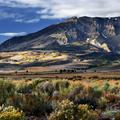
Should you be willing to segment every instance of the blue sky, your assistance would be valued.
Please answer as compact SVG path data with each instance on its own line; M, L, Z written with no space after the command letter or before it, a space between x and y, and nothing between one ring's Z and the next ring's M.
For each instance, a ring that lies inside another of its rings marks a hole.
M44 28L52 24L54 24L62 21L62 19L46 19L48 18L42 19L39 17L41 16L35 13L38 9L36 8L31 8L33 7L27 8L12 7L6 6L8 7L4 6L0 6L0 43L3 42L8 39L14 36L24 35L30 33L35 32Z
M22 35L37 31L50 25L53 24L63 21L63 19L68 18L74 16L79 16L77 17L86 16L90 16L95 17L93 16L104 17L109 17L120 16L120 1L118 0L0 0L0 43L9 38L15 36Z

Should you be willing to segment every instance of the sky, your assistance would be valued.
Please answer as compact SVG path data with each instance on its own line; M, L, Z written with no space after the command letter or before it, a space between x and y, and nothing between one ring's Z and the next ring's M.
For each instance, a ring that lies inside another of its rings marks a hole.
M18 36L25 35L30 33L35 32L44 28L52 24L59 23L57 22L62 22L64 19L69 18L75 16L80 17L84 16L97 17L113 17L120 16L120 0L0 0L0 43L14 36Z

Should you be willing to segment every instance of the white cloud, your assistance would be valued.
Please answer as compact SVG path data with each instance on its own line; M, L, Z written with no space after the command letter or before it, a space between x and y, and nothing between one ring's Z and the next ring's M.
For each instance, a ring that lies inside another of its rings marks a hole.
M38 18L35 19L27 20L26 23L35 23L40 21L40 19L36 19Z
M0 0L0 5L3 6L15 7L24 8L30 8L28 7L36 8L40 8L41 9L40 10L35 13L38 14L39 14L41 18L53 19L56 18L63 18L75 16L81 17L79 16L92 16L107 17L120 16L120 1L118 0ZM43 8L42 11L41 8L42 8Z
M23 17L22 13L21 15L20 13L7 11L1 8L0 9L0 19L9 19L7 18L12 19L14 19Z
M26 8L26 7L38 7L44 4L44 3L46 3L46 2L44 2L44 0L0 0L0 6L19 7L19 8L22 8L23 7L23 8ZM45 1L46 1L46 0Z
M0 18L2 19L11 18L15 18L16 15L12 13L8 13L4 11L0 11Z
M33 18L35 19L30 19L26 20L22 19L16 19L15 22L22 23L36 23L40 21L40 19L38 18Z
M11 32L7 33L0 33L0 36L10 37L17 36L21 36L27 34L26 32L22 32L16 33Z

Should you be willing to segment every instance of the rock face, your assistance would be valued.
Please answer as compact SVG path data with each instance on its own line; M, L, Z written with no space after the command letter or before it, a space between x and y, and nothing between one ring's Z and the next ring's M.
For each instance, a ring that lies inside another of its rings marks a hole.
M57 50L62 50L66 51L75 50L79 52L92 51L100 51L111 52L120 53L120 17L110 18L100 18L96 17L94 18L88 17L84 17L76 18L78 17L74 17L69 19L68 19L61 23L54 25L48 27L42 30L35 33L29 34L25 36L17 37L12 38L0 45L0 51L18 51L23 50L21 51L28 50Z

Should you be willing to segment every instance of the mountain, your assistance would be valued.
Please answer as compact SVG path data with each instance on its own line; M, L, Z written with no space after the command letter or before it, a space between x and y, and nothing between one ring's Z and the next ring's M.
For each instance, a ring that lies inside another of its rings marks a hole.
M84 17L76 18L78 17L73 17L69 19L68 19L63 22L58 24L52 25L46 28L35 33L29 34L25 36L15 37L12 38L6 41L0 45L0 50L3 51L20 51L31 50L50 49L65 50L74 49L75 47L78 49L83 50L81 49L89 50L90 50L90 48L96 51L103 50L103 51L119 53L120 51L120 17L108 18L101 18L96 17L94 18L88 17ZM87 45L87 49L86 48Z
M18 37L14 37L6 41L0 45L0 51L3 53L0 53L0 67L3 68L7 69L8 65L10 69L16 68L19 69L24 69L34 67L45 67L52 66L52 70L54 65L54 69L64 69L62 68L69 69L92 69L98 69L102 70L111 69L120 69L120 17L103 18L95 17L94 18L90 17L81 17L79 18L75 17L71 17L73 18L66 19L64 22L52 25L48 27L37 32L33 33L23 36Z

